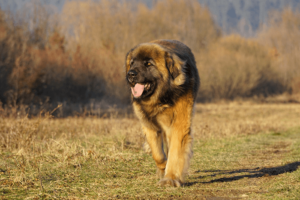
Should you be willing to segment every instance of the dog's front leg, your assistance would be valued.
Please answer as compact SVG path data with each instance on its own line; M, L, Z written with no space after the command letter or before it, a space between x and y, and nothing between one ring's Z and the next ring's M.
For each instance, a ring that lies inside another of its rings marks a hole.
M178 100L177 104L173 107L174 117L170 126L167 130L166 133L169 148L168 157L168 161L165 170L165 175L163 179L159 183L159 185L167 185L179 187L184 183L184 178L187 173L188 168L190 159L192 156L192 146L193 138L191 132L191 124L193 104L193 100L189 95Z
M144 134L146 135L147 141L151 149L153 159L155 160L157 168L157 174L159 178L163 178L165 171L167 160L167 159L164 152L163 145L163 135L161 131L157 131L146 127L144 125L143 130Z

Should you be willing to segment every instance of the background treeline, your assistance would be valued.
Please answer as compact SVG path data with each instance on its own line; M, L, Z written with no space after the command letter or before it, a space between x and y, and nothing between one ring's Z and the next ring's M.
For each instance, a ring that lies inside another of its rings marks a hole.
M212 14L215 21L222 29L226 34L234 32L248 37L254 36L256 32L259 28L260 24L267 23L268 16L269 10L281 10L287 7L294 9L300 8L300 0L233 0L198 0L199 3L204 6L207 6ZM28 6L30 7L30 2L40 2L44 5L47 5L48 9L50 8L60 11L64 8L64 4L69 0L10 0L0 0L0 7L5 10L10 10L15 13L19 9ZM145 3L148 7L152 7L158 0L117 0L120 1L141 2ZM98 2L102 0L75 0L78 1L91 1Z
M104 0L100 2L89 1L85 2L78 2L70 1L66 2L60 14L54 15L45 7L36 4L30 8L30 12L25 10L14 14L0 11L0 100L3 104L2 107L21 105L26 105L33 113L35 108L50 109L59 104L63 104L61 115L71 114L75 112L83 112L88 104L91 109L116 105L124 107L130 104L130 91L125 81L124 60L126 52L138 43L150 41L156 39L177 39L188 45L195 55L201 79L201 87L198 97L198 101L205 102L220 99L227 99L261 97L285 93L293 94L300 93L300 13L287 8L281 12L271 12L268 22L268 26L262 26L257 33L255 38L249 39L236 35L224 35L214 21L208 9L196 1L172 0L159 1L150 8L143 3L135 4L128 2L112 1Z
M300 8L300 0L220 0L198 0L200 4L208 6L215 19L224 32L229 33L236 32L244 36L254 36L256 32L259 28L262 23L266 24L268 21L268 17L269 11L274 10L282 10L287 7L294 9Z

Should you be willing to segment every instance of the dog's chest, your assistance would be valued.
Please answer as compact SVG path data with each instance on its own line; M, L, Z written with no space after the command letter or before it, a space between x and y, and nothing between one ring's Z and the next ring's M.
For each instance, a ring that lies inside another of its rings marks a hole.
M156 130L165 130L169 128L172 124L174 118L174 114L170 106L168 105L158 105L154 107L155 106L149 106L134 105L134 109L137 116L139 118L143 125Z
M161 106L156 109L158 110L154 110L150 113L148 113L148 116L151 116L151 118L148 118L148 123L150 123L153 125L151 126L155 126L160 130L167 131L171 126L173 122L174 118L174 114L172 109L169 108L171 107L161 107Z

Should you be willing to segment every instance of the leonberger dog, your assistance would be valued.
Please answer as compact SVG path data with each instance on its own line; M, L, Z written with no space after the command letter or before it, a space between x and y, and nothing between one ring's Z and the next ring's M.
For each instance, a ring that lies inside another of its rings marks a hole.
M189 47L179 41L173 40L157 40L147 43L143 43L136 46L127 53L125 62L126 72L126 79L131 88L133 108L142 125L143 132L151 149L152 155L157 167L157 173L160 178L159 185L167 185L179 187L184 183L184 178L187 172L189 165L189 161L192 155L192 143L193 139L191 131L191 124L194 104L200 83L200 80L194 57Z

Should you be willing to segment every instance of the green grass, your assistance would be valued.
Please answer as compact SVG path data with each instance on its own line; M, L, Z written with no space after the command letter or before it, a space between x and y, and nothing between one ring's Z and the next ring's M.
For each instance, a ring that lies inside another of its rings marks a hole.
M248 197L251 199L300 199L300 186L299 182L300 172L300 152L299 148L300 136L300 129L293 129L286 132L280 133L261 133L256 135L244 136L237 138L227 138L219 140L211 140L201 146L195 147L195 153L192 167L192 171L187 182L191 182L191 187L197 186L203 188L208 191L215 191L216 196L243 197Z
M42 198L49 199L68 199L72 198L84 199L129 198L133 199L160 198L204 198L211 197L265 199L300 199L300 189L300 128L284 132L262 133L255 135L236 137L227 137L219 139L195 140L194 155L185 187L179 188L164 188L156 186L155 165L151 156L135 149L128 149L121 151L108 150L99 152L84 152L80 148L76 154L66 156L61 152L47 152L43 156L37 155L24 156L2 151L0 162L1 177L0 182L1 186L0 195L2 199L38 199ZM73 144L75 141L66 141Z

